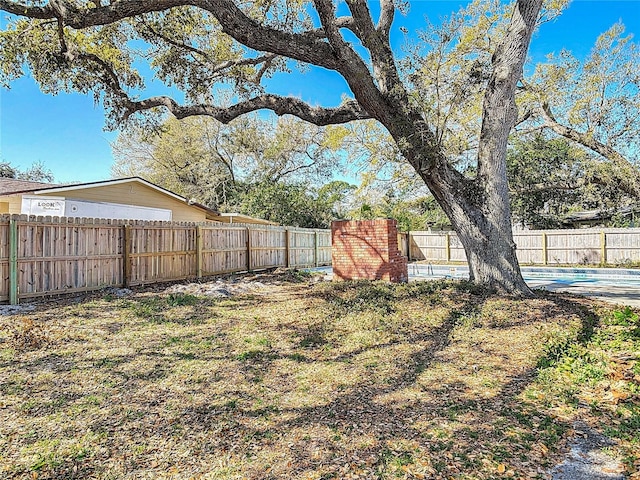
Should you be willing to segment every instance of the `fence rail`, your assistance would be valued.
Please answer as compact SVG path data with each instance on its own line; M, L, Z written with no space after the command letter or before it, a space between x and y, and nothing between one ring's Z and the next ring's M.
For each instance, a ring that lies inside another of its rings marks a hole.
M0 219L0 300L16 304L20 299L54 294L87 291L112 286L130 286L235 272L258 270L274 267L301 267L331 264L331 235L329 230L253 225L232 225L156 222L2 215Z
M523 264L549 265L558 264L622 264L640 261L640 228L632 229L609 229L541 230L514 232L514 239L519 262ZM455 232L437 232L413 231L408 233L409 253L409 260L421 260L451 262L466 262L466 254Z

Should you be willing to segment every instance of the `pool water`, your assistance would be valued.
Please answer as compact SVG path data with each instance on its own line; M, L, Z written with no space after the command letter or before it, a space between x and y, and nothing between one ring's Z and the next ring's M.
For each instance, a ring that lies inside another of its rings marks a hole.
M521 271L526 282L546 281L561 284L567 284L584 283L600 285L614 285L637 286L640 290L640 270L626 269L600 268L540 267L522 267ZM469 274L468 266L431 265L425 264L409 264L409 276L413 278L448 278L467 279Z
M538 267L521 267L524 280L528 283L537 283L541 282L567 285L576 284L606 285L636 287L640 290L640 270L628 269L600 268ZM436 279L441 278L468 279L469 273L468 266L464 265L453 266L449 265L408 264L409 279ZM310 268L309 271L321 272L327 274L332 274L332 266Z

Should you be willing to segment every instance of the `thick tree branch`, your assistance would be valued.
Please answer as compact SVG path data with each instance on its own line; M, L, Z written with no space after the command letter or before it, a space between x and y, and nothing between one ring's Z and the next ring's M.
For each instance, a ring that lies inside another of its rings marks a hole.
M390 46L388 35L379 32L374 25L368 5L365 0L345 0L355 19L355 29L364 46L368 49L371 55L374 75L382 92L389 92L401 86L400 77L395 64L393 53ZM391 1L391 6L393 9L393 4ZM385 4L381 6L385 9Z
M335 15L335 6L332 0L313 0L329 44L334 51L340 65L337 71L344 77L362 108L368 112L371 117L381 122L388 129L400 112L404 113L408 102L405 91L401 84L386 81L388 67L396 68L391 56L391 64L385 64L380 61L381 56L379 47L372 48L363 41L364 45L370 50L374 73L373 77L368 66L361 57L341 36ZM351 4L354 24L352 30L359 32L358 35L363 36L363 32L373 32L373 36L377 38L378 34L373 28L364 0L351 0ZM389 95L388 87L398 87L393 91L394 99ZM391 51L388 42L385 46Z
M581 133L574 129L561 124L555 118L548 103L544 102L541 107L537 109L538 113L544 122L545 126L561 136L578 143L607 158L613 160L621 160L626 162L626 159L620 154L606 145L598 141L590 135Z
M300 100L292 97L285 97L269 94L265 94L236 104L229 107L217 107L203 104L197 105L181 105L169 97L163 96L153 97L139 101L126 100L127 116L139 111L160 107L164 107L177 118L181 119L186 117L203 115L211 117L225 124L242 115L262 109L268 109L280 116L288 114L319 126L347 123L356 120L361 120L371 118L368 114L361 109L357 102L349 101L336 108L330 108L312 107Z
M87 8L80 8L66 0L50 0L47 5L40 7L31 6L8 0L0 0L0 9L22 17L42 19L60 18L64 24L76 29L82 29L93 26L111 24L124 19L138 16L147 13L163 11L180 6L194 6L210 12L221 25L224 32L240 43L252 49L285 56L297 60L337 71L339 64L330 46L312 33L289 33L266 26L250 18L231 0L117 0L107 5Z
M543 120L545 126L557 134L563 137L573 141L597 153L611 162L617 170L621 181L620 188L629 194L636 197L640 197L640 176L635 169L625 157L612 148L600 142L590 135L584 134L562 124L558 122L552 112L548 103L544 102L537 112Z
M18 16L22 16L35 19L51 19L55 18L49 5L45 6L33 6L8 0L0 0L0 10Z
M233 0L196 0L202 2L200 6L210 12L220 23L223 31L240 43L255 50L268 52L277 54L333 70L338 70L340 64L330 46L316 37L313 33L305 33L299 34L285 32L268 27L246 16L236 5Z
M368 112L371 118L377 119L384 124L389 115L389 107L370 73L369 69L363 60L343 38L340 32L340 26L335 15L335 6L332 0L313 0L329 45L332 49L339 64L338 72L344 77L362 108ZM358 31L362 28L354 17L352 30Z
M332 48L335 50L341 51L349 47L340 34L339 29L338 20L335 15L335 6L331 0L312 0L318 13L323 30Z
M113 23L120 20L151 12L157 12L184 5L195 5L190 0L117 0L107 5L87 8L81 8L74 4L65 0L51 0L45 6L33 6L9 0L0 0L0 10L22 17L44 19L61 18L65 24L77 29Z
M348 101L335 108L312 107L299 99L268 94L262 95L236 104L229 107L217 107L205 104L193 105L181 105L171 98L166 96L159 96L137 101L131 99L121 86L118 77L109 64L94 54L82 54L66 58L70 61L80 59L92 62L102 69L102 81L111 93L117 97L125 110L125 119L134 113L159 107L164 107L178 119L200 115L209 116L225 124L242 115L262 109L268 109L280 116L289 114L319 126L347 123L356 120L362 120L372 118L354 101Z
M385 39L389 39L390 30L394 19L395 11L395 5L393 0L381 0L380 4L381 6L381 11L377 27L378 32L383 35Z
M365 0L345 0L353 16L355 23L355 29L356 34L364 44L370 37L377 34L374 26L369 8Z
M354 33L356 33L354 27L355 23L353 18L344 16L342 17L337 17L334 22L337 29L345 28L352 31ZM323 28L319 28L312 31L315 36L319 38L326 38L326 34Z
M213 64L211 68L213 73L218 73L233 67L240 66L255 66L260 64L264 64L258 77L259 79L265 70L278 55L272 54L268 54L255 57L244 58L222 62L215 64L215 59L210 56L207 52L187 44L172 39L158 31L143 21L143 23L149 32L158 38L171 45L195 54L203 58L204 60Z

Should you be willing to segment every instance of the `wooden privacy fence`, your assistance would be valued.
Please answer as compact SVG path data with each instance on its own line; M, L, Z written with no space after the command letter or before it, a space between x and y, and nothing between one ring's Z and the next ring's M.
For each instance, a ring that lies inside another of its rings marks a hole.
M535 230L514 232L514 240L517 246L517 255L520 263L545 265L562 264L622 264L640 261L640 228L632 229L588 229L566 230ZM466 254L455 232L435 232L413 231L408 233L409 253L409 260L416 260L466 262Z
M0 221L0 300L16 304L19 299L54 294L87 291L112 286L129 286L207 276L225 273L257 270L275 267L301 267L331 264L331 235L329 230L251 225L204 224L45 217L18 215L2 215Z

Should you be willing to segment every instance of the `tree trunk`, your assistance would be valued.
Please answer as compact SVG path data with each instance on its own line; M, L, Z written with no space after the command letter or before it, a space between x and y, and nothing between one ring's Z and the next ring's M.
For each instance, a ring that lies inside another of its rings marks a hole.
M447 177L440 175L423 178L449 218L465 251L468 260L470 281L488 286L501 292L529 298L534 294L524 281L516 255L516 247L513 237L508 197L496 194L503 189L499 184L507 181L499 178L491 178L483 188L479 188L477 182L463 179L456 171L450 171Z
M475 206L468 205L451 217L454 228L464 248L468 260L470 281L488 286L501 292L528 297L532 295L531 290L523 280L516 254L516 247L511 230L498 227L499 224L504 222L505 218L495 218L490 212L484 215L480 215Z

